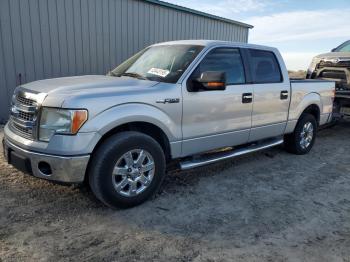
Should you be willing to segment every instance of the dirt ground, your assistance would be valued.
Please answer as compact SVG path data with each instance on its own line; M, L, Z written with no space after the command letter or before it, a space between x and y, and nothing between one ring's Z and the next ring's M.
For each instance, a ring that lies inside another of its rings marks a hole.
M322 130L311 153L304 156L297 156L286 153L282 148L275 148L188 172L169 173L158 195L141 206L126 210L111 210L100 204L87 189L57 185L22 174L4 163L1 151L0 168L0 261L215 261L350 261L350 122L344 122L336 126Z

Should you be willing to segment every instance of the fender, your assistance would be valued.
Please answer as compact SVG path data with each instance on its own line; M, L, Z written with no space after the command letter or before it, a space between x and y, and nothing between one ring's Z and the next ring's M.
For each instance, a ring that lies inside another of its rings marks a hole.
M286 128L285 133L291 133L293 132L298 121L301 115L308 106L312 105L316 105L319 107L320 113L322 113L323 107L321 97L318 93L314 92L312 92L302 97L297 95L297 94L293 95L291 101L290 105L289 112L288 120Z
M178 122L174 122L177 120L172 119L164 112L160 109L154 106L148 104L138 103L127 103L125 104L117 105L102 112L91 119L83 126L80 132L98 132L102 136L114 128L121 125L132 122L145 122L156 125L165 133L169 140L169 142L173 142L178 141L182 139L181 124L181 117L178 118Z

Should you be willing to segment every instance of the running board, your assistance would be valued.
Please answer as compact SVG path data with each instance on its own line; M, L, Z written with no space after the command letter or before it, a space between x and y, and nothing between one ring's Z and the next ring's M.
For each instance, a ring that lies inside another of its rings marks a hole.
M270 139L263 142L257 143L259 144L254 144L245 148L238 149L227 152L216 153L215 155L207 156L201 158L190 160L188 160L180 162L180 169L182 170L186 170L206 165L217 162L223 160L228 159L246 154L254 152L265 149L279 145L283 143L283 139L279 138L277 139Z

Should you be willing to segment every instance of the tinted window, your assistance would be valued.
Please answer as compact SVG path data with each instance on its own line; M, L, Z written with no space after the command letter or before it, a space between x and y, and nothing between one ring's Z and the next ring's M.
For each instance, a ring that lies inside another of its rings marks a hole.
M216 48L208 53L205 57L200 63L194 72L192 78L199 78L202 72L209 71L220 71L226 73L226 81L227 85L234 84L240 84L245 83L245 77L243 65L240 53L238 49L228 48Z
M282 81L282 77L279 65L277 60L273 52L253 49L248 49L248 53L250 57L250 62L249 62L253 80L254 83L274 83Z

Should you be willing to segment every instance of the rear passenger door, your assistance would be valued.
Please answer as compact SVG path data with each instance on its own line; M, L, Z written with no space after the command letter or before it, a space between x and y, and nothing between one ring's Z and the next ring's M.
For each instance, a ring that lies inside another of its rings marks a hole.
M254 141L270 137L282 135L284 132L288 116L288 112L290 99L290 85L288 79L284 81L280 66L274 52L265 50L251 49L245 49L245 57L248 58L248 62L251 79L253 86L253 99L252 122L252 128L250 134L249 141Z

